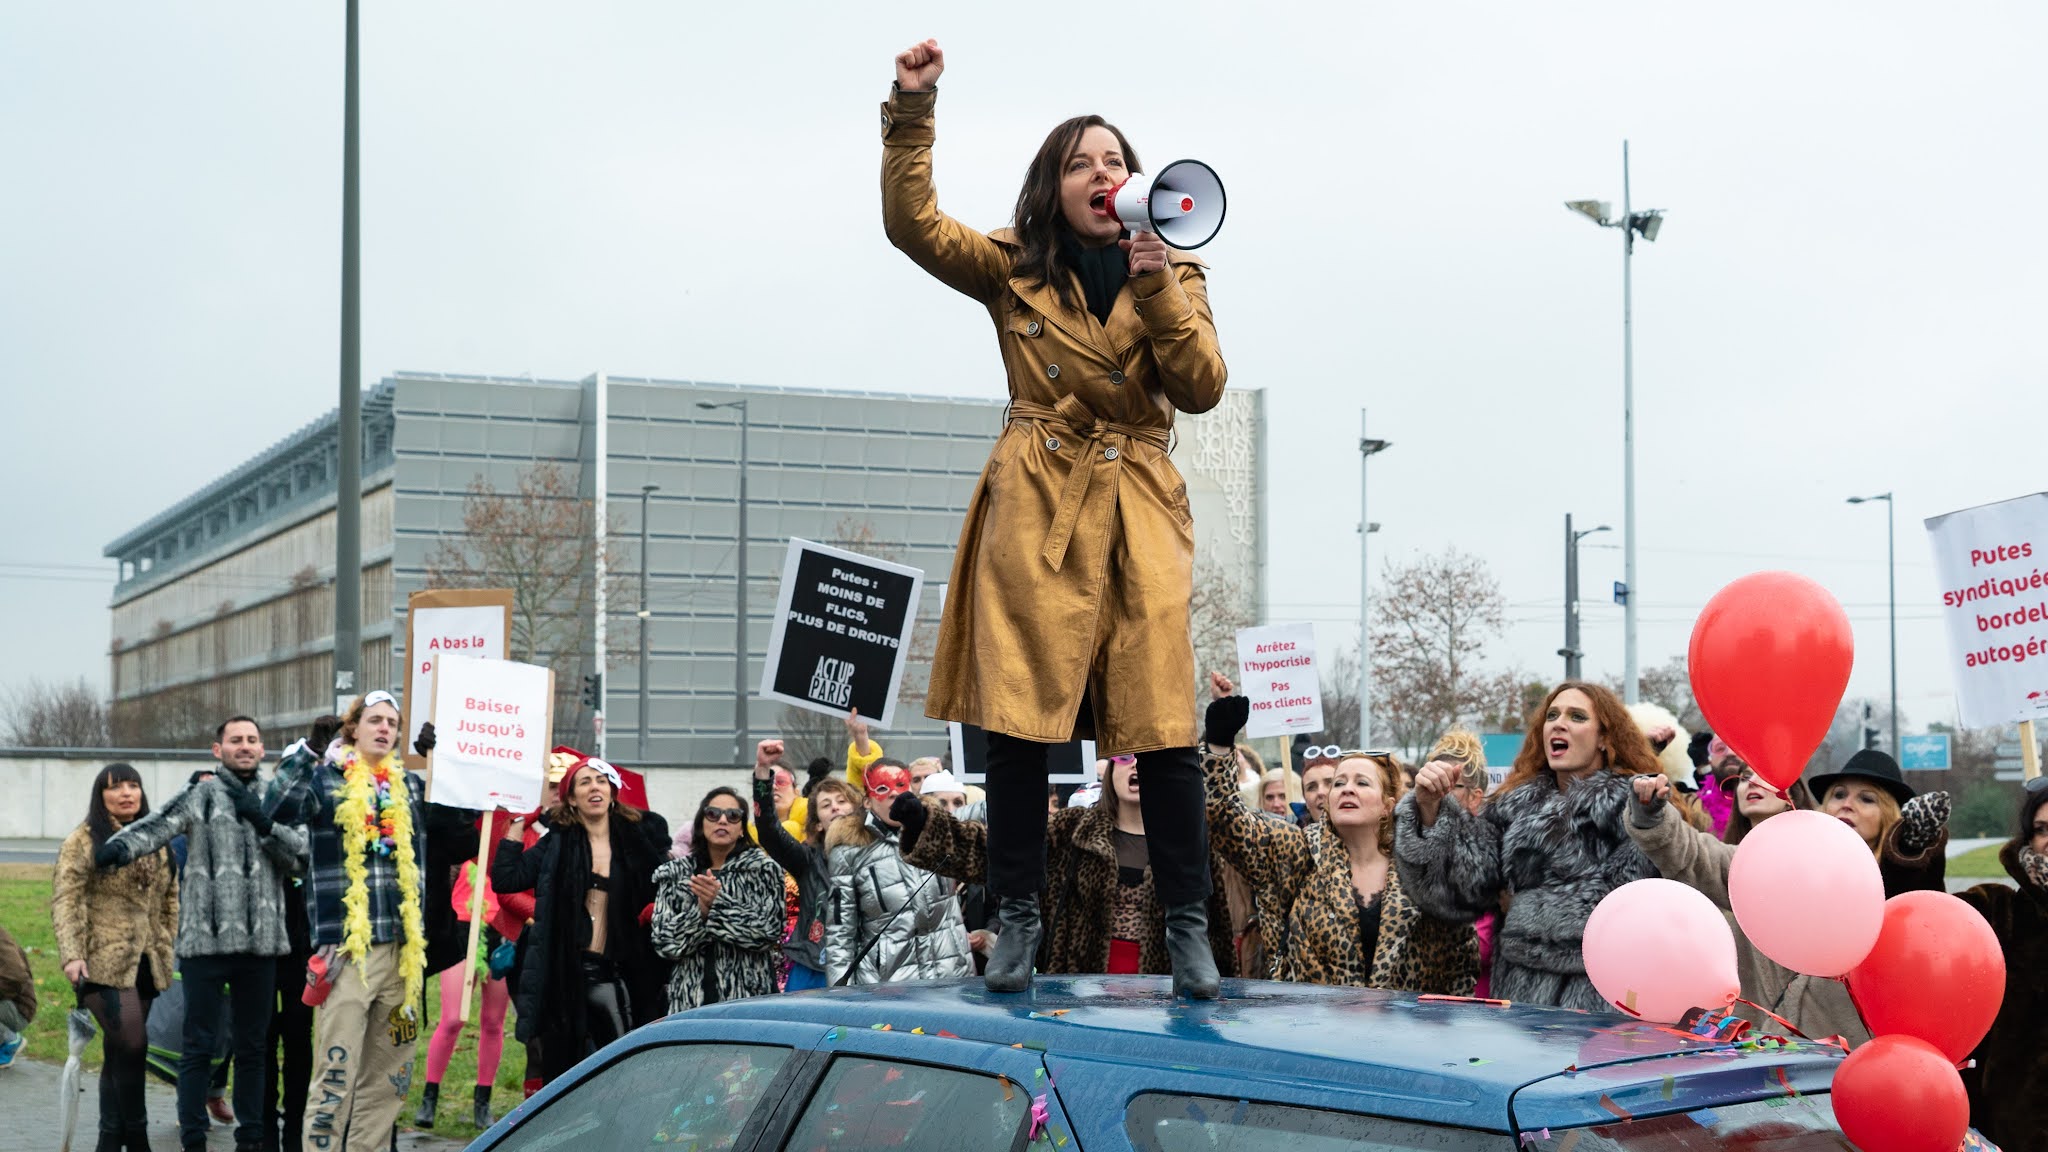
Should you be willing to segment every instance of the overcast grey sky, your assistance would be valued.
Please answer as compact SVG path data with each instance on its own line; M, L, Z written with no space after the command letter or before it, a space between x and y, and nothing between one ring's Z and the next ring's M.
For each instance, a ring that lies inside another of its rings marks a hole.
M1563 209L1567 198L1620 199L1619 142L1632 140L1636 205L1670 211L1635 263L1643 665L1682 652L1697 608L1726 581L1756 568L1793 567L1832 588L1858 627L1852 695L1885 693L1884 509L1843 505L1849 494L1898 492L1901 704L1916 727L1953 709L1923 517L2045 488L2035 440L2048 410L2041 317L2048 314L2046 10L2037 4L1172 4L1150 25L1115 19L1148 6L916 3L366 3L363 20L364 382L398 369L581 377L589 372L997 396L1003 383L985 315L914 269L880 234L876 111L901 46L934 35L946 49L937 158L942 206L983 229L1003 225L1028 156L1053 122L1084 110L1108 114L1154 162L1195 155L1219 168L1232 195L1226 230L1204 254L1232 384L1268 390L1274 616L1316 621L1329 646L1356 635L1357 408L1396 445L1372 465L1376 555L1400 559L1455 543L1490 560L1515 621L1496 658L1553 679L1561 662L1561 516L1621 524L1620 239ZM0 369L12 435L0 547L0 685L36 676L106 680L108 541L332 406L336 385L342 22L340 3L23 3L0 5ZM1588 672L1620 671L1619 537L1599 535L1582 557Z

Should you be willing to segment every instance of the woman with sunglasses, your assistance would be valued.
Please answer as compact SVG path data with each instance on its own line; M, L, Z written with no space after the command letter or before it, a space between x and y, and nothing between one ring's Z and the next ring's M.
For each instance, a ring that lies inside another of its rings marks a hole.
M910 771L902 761L882 757L864 771L865 808L835 820L825 832L830 885L821 954L829 984L862 984L941 979L974 975L972 954L954 881L908 862L902 840L908 834L891 814L892 806L905 801L919 807Z
M1109 759L1099 795L1089 806L1063 808L1048 819L1045 835L1046 881L1038 897L1050 930L1028 961L1047 974L1166 974L1174 970L1167 943L1165 906L1151 870L1150 843L1140 802L1140 769L1135 756L1116 756ZM933 801L898 800L892 814L902 826L906 857L913 864L972 885L987 876L989 831L985 825L962 820ZM1209 950L1221 972L1235 971L1230 922L1217 858L1210 856L1211 886L1206 922ZM1235 784L1237 766L1234 757L1225 768Z
M1416 789L1399 802L1394 852L1399 879L1421 910L1443 919L1470 922L1508 901L1498 934L1490 988L1492 996L1518 1002L1599 1011L1612 1010L1586 975L1582 951L1585 923L1598 903L1616 887L1658 874L1625 831L1630 776L1663 774L1648 741L1611 690L1595 684L1569 680L1555 687L1534 715L1510 773L1497 792L1473 812L1446 800L1461 777L1458 766L1432 762L1417 773Z
M696 813L689 856L664 862L654 873L656 895L651 937L657 954L676 963L668 980L668 1012L682 1012L704 1005L776 992L775 962L784 930L784 874L780 866L746 836L746 807L736 789L719 785L705 794Z
M2048 777L2038 776L2026 782L2018 806L2017 832L2001 849L1999 858L2014 884L1986 883L1957 894L1981 913L2001 942L2007 973L2006 995L1990 1031L1972 1054L1974 1065L1963 1072L1974 1127L2008 1152L2048 1152L2048 1125L2043 1118L2044 1101L2048 1101Z
M1730 817L1724 834L1718 838L1693 826L1671 800L1673 791L1667 777L1636 777L1629 805L1629 836L1664 878L1690 885L1714 902L1723 912L1735 941L1742 998L1757 1006L1740 1005L1736 1014L1763 1028L1776 1028L1773 1016L1780 1017L1808 1037L1840 1036L1854 1045L1867 1041L1870 1036L1841 981L1806 976L1780 965L1753 947L1733 914L1728 888L1729 871L1738 846L1756 825L1783 812L1816 809L1811 793L1798 781L1782 796L1731 752L1725 777L1708 777L1708 786L1720 788L1730 796Z
M1332 767L1318 850L1309 831L1254 811L1233 784L1232 742L1249 715L1249 699L1233 694L1229 680L1212 672L1212 700L1204 723L1211 846L1252 885L1260 923L1266 925L1271 979L1406 990L1447 995L1471 995L1478 972L1478 939L1471 925L1428 916L1407 897L1392 864L1395 801L1399 794L1400 769L1392 753L1311 746L1303 764Z

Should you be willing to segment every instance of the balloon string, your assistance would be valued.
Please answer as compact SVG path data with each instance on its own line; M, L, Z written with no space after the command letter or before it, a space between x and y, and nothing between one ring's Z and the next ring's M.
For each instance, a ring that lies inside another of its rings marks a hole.
M1768 1017L1796 1038L1836 1047L1846 1053L1850 1051L1850 1046L1844 1037L1839 1034L1823 1038L1810 1037L1785 1018L1760 1005L1738 996L1735 1002L1749 1007Z

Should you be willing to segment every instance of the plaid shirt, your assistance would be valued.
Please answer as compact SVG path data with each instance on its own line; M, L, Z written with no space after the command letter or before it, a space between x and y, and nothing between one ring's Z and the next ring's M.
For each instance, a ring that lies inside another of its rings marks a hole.
M266 806L276 823L306 825L311 845L311 896L307 904L314 947L343 943L343 896L349 881L343 867L342 837L334 819L345 785L341 767L324 761L301 741L286 752L273 779ZM365 850L371 943L386 943L403 939L396 857ZM411 804L414 855L423 876L426 868L424 786L419 776L407 770L405 777Z

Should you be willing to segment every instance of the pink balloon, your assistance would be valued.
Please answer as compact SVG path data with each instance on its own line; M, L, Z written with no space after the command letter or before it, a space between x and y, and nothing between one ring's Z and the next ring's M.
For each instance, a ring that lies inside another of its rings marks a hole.
M1653 1022L1676 1023L1692 1008L1725 1008L1740 992L1734 938L1721 912L1703 895L1689 886L1666 879L1643 879L1618 887L1602 900L1587 921L1582 944L1587 975L1604 998L1622 1010Z
M1883 881L1872 852L1857 833L1839 820L1812 811L1791 811L1764 820L1744 838L1730 866L1729 891L1732 910L1749 941L1765 955L1796 972L1830 978L1842 976L1863 961L1877 941L1884 919L1885 897Z

